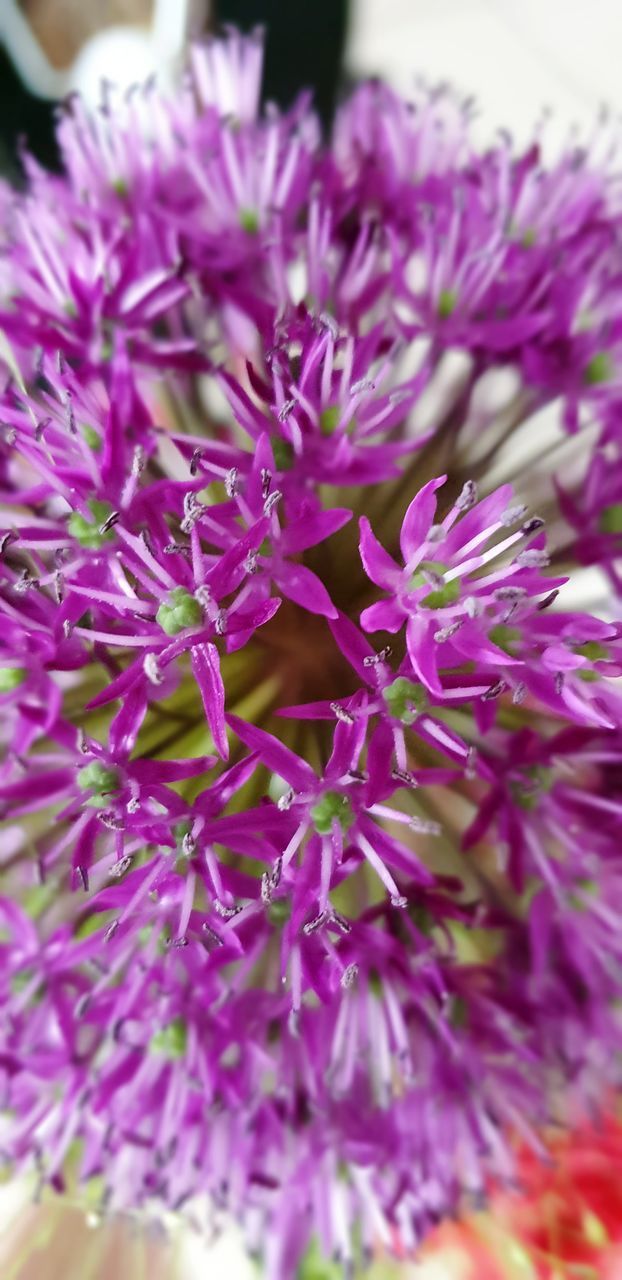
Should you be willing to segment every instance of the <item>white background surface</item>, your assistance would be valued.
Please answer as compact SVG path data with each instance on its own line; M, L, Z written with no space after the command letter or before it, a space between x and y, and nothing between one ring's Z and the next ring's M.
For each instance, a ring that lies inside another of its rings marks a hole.
M481 110L480 129L490 132L503 124L524 140L545 107L553 110L552 132L562 138L573 121L590 127L603 103L622 110L622 0L351 0L352 12L349 63L354 72L385 75L396 87L408 92L415 71L434 81L451 80L466 94L475 94Z

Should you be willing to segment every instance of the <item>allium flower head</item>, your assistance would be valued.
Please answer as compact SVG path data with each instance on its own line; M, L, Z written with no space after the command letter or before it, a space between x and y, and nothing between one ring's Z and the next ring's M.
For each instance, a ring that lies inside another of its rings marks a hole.
M420 89L411 104L381 86L361 86L342 110L326 144L305 98L287 113L259 112L261 44L235 35L194 51L186 79L170 103L149 88L91 114L71 101L58 126L66 171L53 178L28 161L27 191L2 194L8 217L0 269L2 329L0 671L1 960L0 1147L6 1164L62 1191L69 1176L98 1194L98 1212L182 1210L203 1230L223 1211L234 1216L270 1280L289 1280L323 1254L350 1276L378 1245L415 1249L433 1223L516 1178L516 1136L538 1153L540 1126L584 1113L619 1076L622 995L620 822L622 633L615 604L593 617L576 606L578 569L602 568L615 596L620 584L620 187L594 145L544 168L538 144L518 155L504 136L481 156L469 140L469 108L450 94Z

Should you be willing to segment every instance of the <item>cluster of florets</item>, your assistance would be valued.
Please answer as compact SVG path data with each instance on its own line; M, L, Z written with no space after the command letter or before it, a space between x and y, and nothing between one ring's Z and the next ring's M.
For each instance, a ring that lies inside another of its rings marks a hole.
M195 52L188 78L171 104L148 90L93 115L72 101L58 127L66 173L50 177L28 160L28 191L2 194L7 226L0 272L5 379L2 393L0 650L2 867L0 1004L2 1012L0 1149L10 1163L62 1188L69 1156L81 1179L100 1179L103 1209L187 1205L201 1222L222 1207L235 1215L273 1280L291 1280L311 1238L348 1270L378 1242L415 1247L429 1226L466 1199L484 1196L489 1176L513 1178L512 1139L589 1102L618 1077L622 985L620 817L622 628L563 604L574 566L599 566L616 589L621 538L622 351L620 189L594 151L575 148L547 170L536 147L517 157L505 138L479 156L469 140L467 107L446 94L424 93L411 105L377 84L360 88L342 109L326 146L307 103L258 115L261 45L234 37ZM460 378L445 377L448 353L463 352ZM548 408L556 419L548 437L535 416ZM509 448L519 430L528 450Z

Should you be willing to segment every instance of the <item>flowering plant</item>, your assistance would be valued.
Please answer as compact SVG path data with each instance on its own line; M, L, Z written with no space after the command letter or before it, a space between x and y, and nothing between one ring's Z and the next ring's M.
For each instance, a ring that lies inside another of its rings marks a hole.
M380 1243L412 1249L448 1211L483 1197L490 1177L512 1182L516 1134L539 1151L538 1128L591 1106L619 1078L622 869L619 853L622 628L572 607L572 584L591 565L618 591L622 522L620 186L600 134L546 168L538 144L518 156L504 137L480 155L469 139L469 108L449 93L423 92L410 104L376 83L354 91L325 146L306 98L285 114L258 112L261 43L233 35L194 52L185 83L171 103L149 89L92 116L72 100L58 125L65 175L49 176L26 157L27 191L1 195L7 228L0 267L6 379L2 394L0 697L2 701L1 1148L8 1164L62 1190L69 1161L80 1182L99 1187L100 1211L185 1207L202 1226L222 1207L235 1216L271 1280L289 1280L318 1250L350 1274Z

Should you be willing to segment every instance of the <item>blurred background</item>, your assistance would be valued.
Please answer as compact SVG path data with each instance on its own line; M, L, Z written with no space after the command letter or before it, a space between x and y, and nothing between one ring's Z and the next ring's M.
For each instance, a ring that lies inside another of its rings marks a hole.
M47 166L59 164L54 142L54 111L60 99L77 90L96 108L104 79L127 87L155 75L166 90L174 85L188 40L229 23L248 29L262 23L267 31L265 96L286 106L300 88L310 86L326 126L339 99L359 78L378 74L408 94L417 73L432 82L450 81L478 102L476 129L483 142L503 125L523 144L543 113L551 113L546 145L562 144L573 124L588 133L604 107L622 113L622 78L619 64L622 45L622 0L0 0L0 173L19 183L22 142ZM117 1280L188 1280L209 1273L210 1280L246 1280L255 1274L235 1238L226 1231L207 1258L202 1243L189 1237L172 1250L119 1225L116 1236L105 1245L88 1221L67 1207L53 1224L31 1202L30 1190L13 1186L0 1195L0 1276L5 1280L87 1280L114 1275ZM471 1237L450 1226L438 1253L419 1265L409 1264L398 1274L427 1280L497 1280L501 1276L527 1280L535 1275L524 1253L504 1249L503 1269L484 1257L482 1239L497 1228L491 1220ZM622 1280L622 1243L614 1259L589 1271L590 1276ZM15 1259L37 1239L40 1251L25 1271ZM622 1199L610 1210L611 1232L622 1231ZM601 1181L608 1202L616 1190L610 1164ZM573 1224L586 1213L586 1191L573 1207ZM588 1210L599 1226L607 1205ZM329 1270L313 1272L313 1280L332 1280ZM381 1263L375 1276L398 1275ZM600 1146L593 1140L590 1159L600 1158ZM622 1131L615 1166L622 1169ZM571 1269L557 1277L589 1274ZM538 1215L544 1199L537 1193Z
M407 92L416 71L432 81L450 80L479 101L479 131L489 133L502 124L523 141L544 110L552 112L551 140L561 139L572 121L588 127L603 104L622 107L619 51L622 44L622 3L618 0L296 0L296 4L280 0L0 0L0 169L16 178L19 172L18 151L21 137L46 164L57 164L53 135L53 104L77 89L96 105L103 78L128 86L155 73L164 85L173 83L187 39L229 23L249 29L263 23L268 33L265 96L286 105L301 86L312 85L322 118L328 123L338 96L352 79L377 73Z

